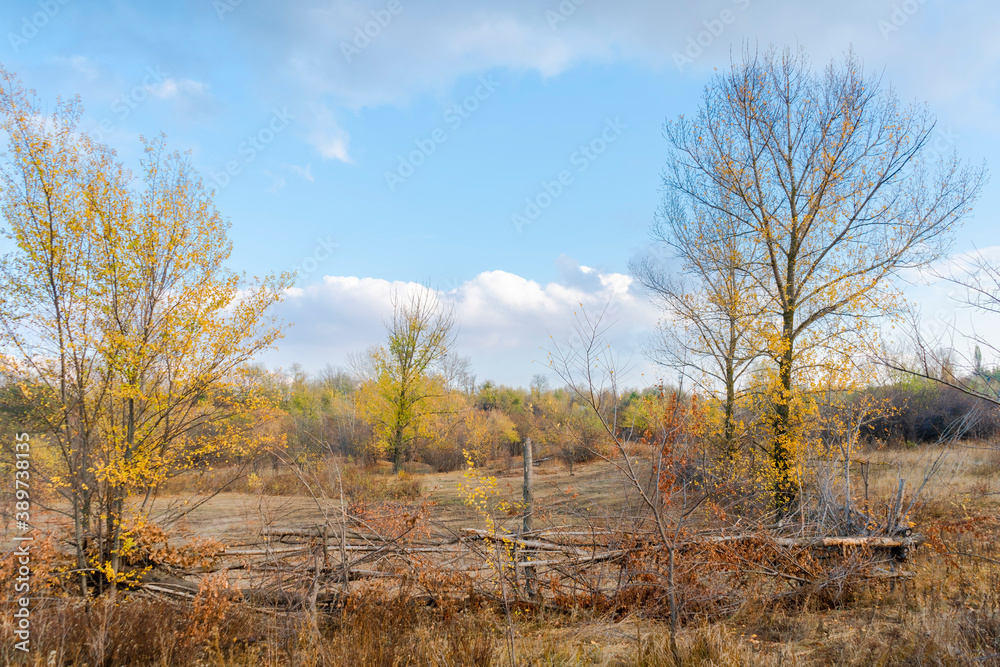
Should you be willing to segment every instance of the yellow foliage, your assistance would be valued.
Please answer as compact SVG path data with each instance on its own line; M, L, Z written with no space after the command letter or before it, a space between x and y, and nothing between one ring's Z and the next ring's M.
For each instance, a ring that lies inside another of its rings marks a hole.
M265 426L276 415L272 396L261 390L247 366L257 353L274 345L282 331L268 313L290 283L290 274L247 280L224 267L230 255L229 223L215 208L214 193L205 187L185 155L166 153L163 139L146 140L138 175L125 168L113 151L76 130L80 109L76 102L58 104L51 114L8 73L0 68L0 123L9 144L0 187L4 218L14 249L0 274L2 341L0 372L12 378L30 410L25 429L43 433L60 460L51 481L71 502L77 527L79 567L83 570L83 542L88 531L96 530L103 552L95 566L114 584L124 580L118 564L121 555L120 528L124 499L131 493L155 488L171 476L218 458L251 456L265 447L281 446L284 437Z

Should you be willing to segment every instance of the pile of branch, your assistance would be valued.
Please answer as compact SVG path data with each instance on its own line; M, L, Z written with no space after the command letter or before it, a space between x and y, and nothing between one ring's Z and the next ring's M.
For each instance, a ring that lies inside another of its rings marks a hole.
M532 604L544 603L539 588L610 600L623 591L641 585L664 585L656 564L662 562L665 549L653 533L561 527L518 534L464 528L456 531L440 527L433 536L413 537L408 533L392 538L374 532L346 529L341 525L318 525L309 527L264 528L256 542L226 548L209 567L148 579L144 586L147 591L184 598L195 598L199 586L189 578L221 570L235 574L243 585L235 589L247 602L266 608L313 608L338 605L358 582L382 579L421 585L430 600L442 595L465 596L472 590L483 596ZM801 562L795 554L810 553L821 558L837 558L861 551L872 556L865 562L889 567L871 567L861 578L896 579L913 575L896 568L923 540L921 535L893 536L782 536L762 531L736 534L701 534L687 536L673 547L677 553L692 554L694 560L710 551L725 554L780 554L774 561ZM797 567L768 564L748 566L745 555L729 557L727 575L742 576L753 572L798 585L810 584L822 577ZM704 576L710 578L719 570L705 570Z

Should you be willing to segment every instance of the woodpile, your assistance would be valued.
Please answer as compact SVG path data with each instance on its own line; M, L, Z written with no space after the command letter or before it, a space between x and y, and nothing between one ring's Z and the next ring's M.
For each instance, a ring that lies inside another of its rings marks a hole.
M405 581L421 589L430 602L442 595L461 596L473 591L482 597L505 598L528 605L547 604L539 585L548 591L567 590L591 600L601 596L611 599L638 581L656 582L655 563L660 562L664 549L652 532L629 532L566 526L516 533L494 533L476 528L440 529L433 535L389 537L335 525L263 528L257 543L228 547L216 555L213 565L166 576L154 571L142 585L149 592L192 600L198 593L196 578L213 572L229 572L241 583L232 591L259 608L315 608L335 606L358 584L375 580ZM852 554L864 553L867 570L856 575L864 580L904 579L913 575L898 567L923 540L921 535L879 536L792 536L750 531L737 534L699 534L686 536L675 545L678 553L723 554L715 559L732 562L724 576L764 575L797 586L816 584L820 575L811 576L800 564L805 560L849 559ZM751 562L754 554L780 554L765 565ZM721 570L708 568L705 576L717 576ZM782 559L789 563L783 567L774 564Z

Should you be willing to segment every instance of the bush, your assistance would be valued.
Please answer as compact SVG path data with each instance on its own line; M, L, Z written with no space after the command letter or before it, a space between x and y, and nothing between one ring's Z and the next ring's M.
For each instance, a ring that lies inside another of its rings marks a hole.
M894 446L904 446L914 443L934 442L943 437L952 436L987 440L1000 436L1000 409L952 388L933 381L915 381L869 390L876 398L888 404L881 417L862 428L862 437L885 441ZM975 412L974 419L966 419Z

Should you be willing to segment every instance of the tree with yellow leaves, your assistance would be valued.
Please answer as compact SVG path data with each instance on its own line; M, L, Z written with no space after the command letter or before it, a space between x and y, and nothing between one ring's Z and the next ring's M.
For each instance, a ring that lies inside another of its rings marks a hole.
M830 366L851 367L854 357L878 335L872 318L895 313L902 300L892 280L900 269L924 265L942 254L953 228L968 213L984 182L984 170L966 167L954 154L932 164L928 146L935 124L926 107L904 106L878 78L866 75L852 52L817 75L802 52L747 51L739 62L713 79L693 120L682 117L664 126L672 152L664 177L665 190L673 205L667 209L666 229L685 260L722 253L732 239L739 239L741 284L754 293L753 308L761 308L753 337L773 363L771 398L773 497L776 508L786 509L795 497L797 448L801 445L796 408L800 390Z
M503 458L509 462L512 446L519 441L513 420L499 409L482 410L474 407L464 410L462 416L465 444L466 458L471 458L477 465L481 466L492 460Z
M128 513L147 514L156 489L164 480L212 457L244 454L278 438L260 427L270 416L272 403L246 372L249 360L280 338L280 328L266 311L281 298L291 276L273 276L249 282L224 267L232 248L227 239L228 222L217 212L212 197L183 156L164 153L162 140L148 141L138 180L118 160L114 153L77 131L78 103L59 103L50 116L42 115L40 102L9 73L0 69L0 121L10 144L0 183L5 231L16 249L4 259L0 279L5 297L0 307L1 371L15 381L33 408L27 425L43 433L59 453L62 470L53 481L70 503L83 593L91 580L112 590L127 577L123 571L123 524ZM143 492L144 499L127 507L129 496Z
M454 315L428 289L412 291L404 303L398 293L392 295L393 314L391 322L387 323L388 345L372 348L358 365L357 372L364 379L358 391L359 409L364 418L373 427L373 443L377 451L386 454L392 459L394 472L401 472L411 445L416 438L428 436L429 415L433 410L433 400L443 397L448 391L443 377L433 372L445 358L454 338Z

